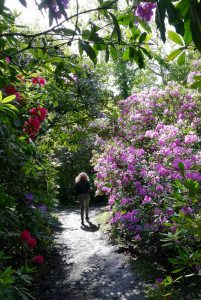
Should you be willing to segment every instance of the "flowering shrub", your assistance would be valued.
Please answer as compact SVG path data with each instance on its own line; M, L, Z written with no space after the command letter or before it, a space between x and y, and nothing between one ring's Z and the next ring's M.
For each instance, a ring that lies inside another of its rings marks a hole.
M30 112L31 116L24 124L23 132L28 134L31 139L35 139L35 138L39 131L41 127L41 122L45 119L47 114L47 110L43 107L37 106L39 107L30 109Z
M118 231L120 236L133 244L148 245L157 248L161 243L161 234L177 235L179 230L183 233L179 239L175 237L175 249L180 243L182 250L190 235L194 241L191 245L191 251L197 250L197 243L194 239L194 231L185 236L187 223L196 222L200 218L199 211L199 196L195 196L195 192L198 188L201 180L201 174L195 166L201 164L200 137L200 123L201 111L199 99L196 95L190 94L188 90L181 87L171 85L162 90L155 88L135 94L120 102L121 114L113 131L115 135L112 140L103 140L98 138L96 142L99 148L93 158L97 178L95 183L97 187L97 194L105 193L108 197L111 214L110 224ZM179 190L185 191L183 196Z

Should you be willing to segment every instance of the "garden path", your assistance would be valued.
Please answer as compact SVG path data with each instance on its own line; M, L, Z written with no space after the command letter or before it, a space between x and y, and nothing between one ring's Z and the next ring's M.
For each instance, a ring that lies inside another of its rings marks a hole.
M96 219L97 215L106 208L95 207L90 209L90 222L83 227L80 223L79 209L66 209L58 212L59 221L61 222L61 226L55 235L55 248L50 258L50 264L46 270L46 273L42 279L43 283L40 289L40 296L37 297L37 300L103 300L107 299L134 300L140 300L145 299L142 292L142 284L130 268L129 260L127 256L118 252L117 246L111 244L108 235L99 230L99 226Z

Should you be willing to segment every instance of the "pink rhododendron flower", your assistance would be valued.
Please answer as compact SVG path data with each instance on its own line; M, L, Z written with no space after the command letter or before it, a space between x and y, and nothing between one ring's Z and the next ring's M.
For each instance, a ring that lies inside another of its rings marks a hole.
M6 57L5 60L7 64L10 64L11 62L10 58L8 57Z
M142 205L144 205L152 201L152 198L148 196L145 196L142 202Z
M141 241L142 239L142 237L138 234L134 236L134 240L137 241Z

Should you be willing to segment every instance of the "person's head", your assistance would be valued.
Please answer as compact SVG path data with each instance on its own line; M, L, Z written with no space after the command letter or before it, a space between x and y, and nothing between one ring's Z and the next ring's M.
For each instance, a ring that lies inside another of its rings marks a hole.
M81 172L75 179L76 184L77 183L81 181L81 180L88 181L89 181L89 177L88 176L85 172Z

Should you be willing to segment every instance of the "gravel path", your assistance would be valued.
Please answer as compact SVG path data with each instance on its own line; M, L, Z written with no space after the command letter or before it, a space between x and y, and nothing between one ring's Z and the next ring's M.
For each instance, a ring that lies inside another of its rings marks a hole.
M109 299L132 300L141 300L145 299L142 292L142 284L131 270L127 256L118 252L117 247L111 244L107 235L100 231L97 223L96 216L105 209L98 207L90 209L90 223L86 223L85 227L81 226L80 221L79 209L67 209L59 212L58 215L62 226L55 236L55 249L50 258L50 264L47 269L45 277L42 278L43 282L40 289L40 295L35 299L40 300L102 300Z

